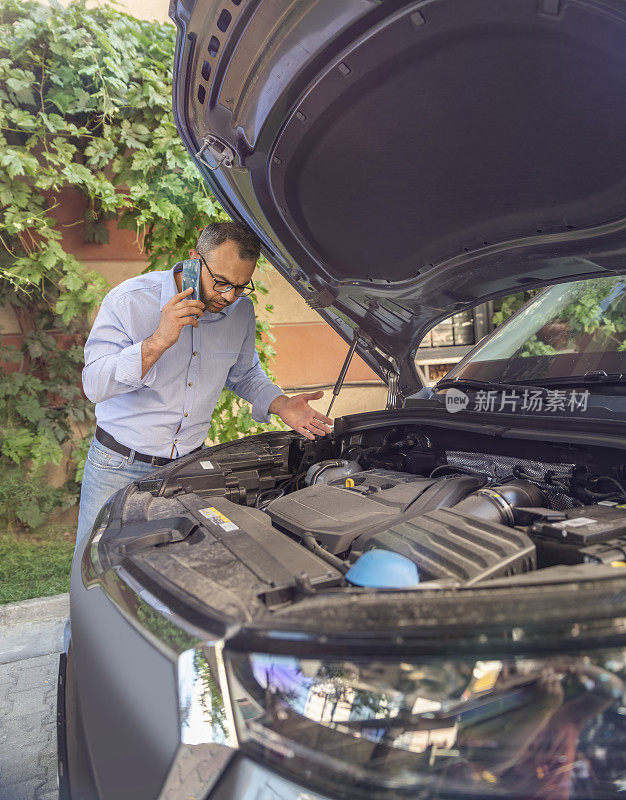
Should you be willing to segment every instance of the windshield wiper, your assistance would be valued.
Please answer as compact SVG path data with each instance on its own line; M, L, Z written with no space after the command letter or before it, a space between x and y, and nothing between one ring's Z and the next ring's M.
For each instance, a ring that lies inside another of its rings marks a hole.
M462 388L482 390L494 390L498 391L507 390L516 391L525 390L538 392L544 395L547 391L546 386L537 386L518 383L508 383L493 381L485 381L477 379L452 378L448 379L444 378L432 387L434 393L449 388Z
M542 380L542 384L546 386L592 386L601 384L606 385L617 385L622 384L626 385L626 374L618 373L609 373L601 370L587 372L583 375L577 375L548 378Z

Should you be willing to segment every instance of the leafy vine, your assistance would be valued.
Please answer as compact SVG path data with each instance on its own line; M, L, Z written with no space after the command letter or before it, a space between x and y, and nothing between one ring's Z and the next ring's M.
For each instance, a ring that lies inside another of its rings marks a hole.
M62 226L58 219L63 190L71 186L83 199L85 216L72 222L82 226L85 242L107 243L110 221L133 231L151 269L167 269L193 246L202 226L227 217L200 177L179 138L171 114L171 77L175 38L173 25L140 21L107 5L87 9L84 0L63 7L19 0L0 0L0 305L13 311L21 334L18 346L0 341L0 360L5 364L0 379L0 523L30 528L43 524L55 509L76 503L85 451L94 420L92 406L83 396L80 383L83 348L91 318L108 287L102 275L88 269L64 244ZM256 430L248 407L226 391L219 402L209 436L220 442ZM274 354L267 322L257 323L257 346L266 370ZM50 486L47 479L51 465L65 463L69 465L63 486ZM268 290L259 282L261 295Z

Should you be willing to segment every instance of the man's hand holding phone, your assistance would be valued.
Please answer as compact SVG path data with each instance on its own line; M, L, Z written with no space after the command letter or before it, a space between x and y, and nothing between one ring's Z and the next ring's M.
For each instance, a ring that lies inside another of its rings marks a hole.
M177 341L183 328L188 325L198 328L198 317L204 314L205 304L200 300L191 298L194 288L190 287L175 295L162 309L160 322L156 332L142 343L142 378L162 354Z

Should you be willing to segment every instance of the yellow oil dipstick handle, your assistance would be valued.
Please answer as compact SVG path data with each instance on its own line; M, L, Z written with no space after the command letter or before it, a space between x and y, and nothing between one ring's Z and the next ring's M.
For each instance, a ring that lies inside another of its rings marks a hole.
M335 400L341 390L347 372L359 340L359 329L355 330L354 338L345 359L340 373L333 390L333 395L326 416L329 416Z

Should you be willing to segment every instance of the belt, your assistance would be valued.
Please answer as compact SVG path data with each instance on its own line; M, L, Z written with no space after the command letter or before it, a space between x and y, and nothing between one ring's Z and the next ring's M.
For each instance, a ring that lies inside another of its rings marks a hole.
M132 450L116 441L117 440L97 425L95 433L95 438L103 445L124 456L130 456ZM162 457L152 456L135 451L134 455L134 459L143 462L148 463L156 467L165 466L176 459ZM192 453L198 451L202 448L202 445L189 452Z

